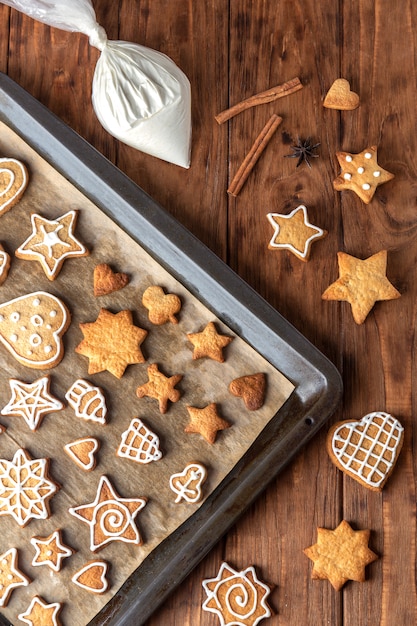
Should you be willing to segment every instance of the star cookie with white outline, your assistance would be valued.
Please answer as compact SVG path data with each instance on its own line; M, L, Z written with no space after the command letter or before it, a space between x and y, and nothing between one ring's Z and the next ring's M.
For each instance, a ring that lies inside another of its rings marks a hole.
M68 509L70 514L88 524L90 528L90 548L93 553L112 541L119 541L141 545L142 539L134 522L136 515L146 505L147 501L146 497L130 498L121 498L117 493L107 477L103 475L100 480L95 500L90 503Z
M312 242L326 236L327 232L310 223L308 218L306 206L301 205L296 208L288 215L275 213L270 213L266 215L274 229L274 233L267 247L271 250L286 249L290 251L299 258L304 261L309 260L311 246Z
M89 251L85 247L74 235L74 231L78 215L78 211L72 210L54 220L50 220L38 214L31 214L32 233L21 246L17 249L15 253L17 257L25 260L34 260L39 261L48 279L53 280L57 277L65 260L71 257L83 257L89 255Z
M62 604L58 602L48 604L40 596L34 596L28 608L25 612L18 615L19 620L23 621L30 626L61 626L61 622L58 617L59 614L62 608Z
M35 555L32 561L32 566L40 566L45 565L50 567L53 571L58 572L62 566L62 560L70 556L74 553L74 550L67 546L62 542L61 534L60 530L57 530L47 537L34 536L30 540L36 551Z
M350 190L356 193L361 200L366 204L370 203L378 186L394 178L394 174L390 173L379 166L377 162L377 146L372 146L357 154L353 154L342 151L335 153L341 168L340 174L333 182L334 188L339 191L346 190Z
M49 413L62 410L64 407L63 403L49 393L50 381L49 377L45 376L32 383L27 384L16 379L10 379L9 382L12 393L12 396L9 402L1 411L1 415L8 416L22 416L31 430L34 431L38 429L41 423L43 416Z
M0 556L0 607L7 606L10 595L15 587L26 586L30 583L30 579L23 574L18 568L17 560L18 558L18 553L16 548L11 548Z

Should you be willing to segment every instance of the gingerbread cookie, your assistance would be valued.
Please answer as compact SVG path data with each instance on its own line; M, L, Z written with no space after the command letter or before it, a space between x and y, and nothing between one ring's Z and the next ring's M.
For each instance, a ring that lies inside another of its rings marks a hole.
M370 530L354 531L344 519L335 530L331 530L323 528L318 528L317 543L304 550L304 552L314 563L312 578L322 580L327 579L338 592L348 580L360 582L365 582L365 567L379 557L369 549L368 545L370 534Z
M129 276L125 273L120 273L114 272L110 266L105 263L101 263L94 268L93 283L93 288L94 296L98 297L101 296L108 295L125 287L129 282Z
M264 373L257 373L255 374L242 376L233 380L229 385L229 389L232 394L243 399L245 405L248 410L253 411L260 409L264 404L266 389L266 377Z
M136 395L140 398L146 396L157 399L159 403L159 409L162 414L166 413L168 409L168 401L175 403L180 399L181 393L175 387L182 379L182 375L176 375L169 377L167 377L160 372L157 364L153 363L147 368L148 376L148 382L140 386L136 390Z
M32 566L47 566L56 572L60 571L62 566L62 560L72 555L74 551L63 543L60 530L57 530L47 537L35 536L30 539L31 544L34 546L36 552L32 562Z
M38 429L45 414L62 410L65 406L62 402L50 394L50 376L45 376L32 383L27 384L16 379L9 379L12 396L7 405L1 410L1 414L7 416L19 416L23 417L30 429L34 431Z
M18 567L18 552L16 548L11 548L0 556L0 607L4 607L7 606L10 596L14 588L21 586L26 586L31 582L29 578L22 573Z
M102 424L106 423L107 408L105 398L101 388L90 383L83 379L77 379L65 395L66 400L73 409L77 417Z
M94 470L97 461L96 454L100 447L100 442L94 437L84 437L71 442L64 446L64 450L75 463L83 470L88 472Z
M159 286L150 286L144 291L142 299L142 303L148 310L148 316L150 321L156 325L162 325L168 322L175 324L179 322L175 316L181 309L181 300L176 294L165 294L164 290Z
M169 483L172 490L177 496L174 503L179 503L182 499L188 503L196 503L200 501L202 497L202 486L207 477L207 469L200 463L191 463L186 466L182 472L176 473L171 475Z
M160 444L158 436L146 426L140 418L136 417L131 420L127 430L122 433L121 442L117 451L117 456L127 458L141 464L147 464L153 461L157 461L162 458L162 453L159 446Z
M34 596L28 608L25 612L18 615L19 620L23 621L30 626L62 626L58 616L62 609L62 604L58 602L48 604L40 596Z
M21 161L11 158L0 158L0 217L15 205L22 197L26 189L29 180L27 168Z
M336 466L364 486L375 491L381 491L393 470L401 450L403 442L404 430L399 421L388 413L382 412L374 412L366 415L359 421L351 421L347 420L334 424L327 434L327 450L331 459Z
M354 110L359 106L360 102L359 95L351 90L349 81L343 78L339 78L334 81L326 95L323 103L324 107L332 109L343 110Z
M377 301L385 301L399 298L401 294L393 286L386 277L387 251L383 250L364 260L359 259L343 252L338 252L339 278L327 288L322 295L322 299L329 300L346 301L350 303L354 320L358 324L362 324Z
M83 589L96 594L100 594L105 593L109 587L109 583L107 577L109 565L106 561L98 560L89 562L85 565L77 572L73 575L71 581Z
M377 146L372 146L357 154L353 154L342 151L335 153L341 169L340 175L333 182L334 188L339 191L348 190L355 192L362 201L366 204L370 203L378 186L394 178L394 174L390 173L379 166L377 162Z
M197 333L191 333L187 334L187 338L194 345L193 355L193 359L208 357L214 360L222 363L225 359L223 353L223 349L233 341L233 337L219 334L213 322L209 322L201 332Z
M77 210L73 210L54 220L49 220L37 214L31 214L32 233L16 251L15 253L17 257L25 260L34 260L39 262L49 280L54 280L59 273L65 260L72 257L82 257L86 256L90 253L73 234L78 215Z
M216 403L212 403L203 408L198 408L190 406L186 406L190 417L190 421L183 432L201 434L208 443L212 444L215 442L218 432L231 427L231 424L222 418L219 414Z
M11 515L22 528L33 519L45 519L49 517L49 500L59 488L57 484L53 482L48 475L49 462L47 458L33 459L25 449L18 449L11 461L0 459L0 515Z
M69 512L74 516L90 526L90 550L94 552L113 541L119 541L141 545L142 540L134 520L139 511L146 505L147 499L143 497L133 498L121 498L116 492L110 481L106 476L101 476L95 500L91 503L70 508Z
M0 243L0 286L4 283L8 275L9 269L10 269L11 259L10 255L6 252Z
M93 374L107 370L117 378L121 378L129 364L143 363L145 359L140 348L148 333L133 324L131 311L124 310L114 314L105 309L101 309L96 321L89 323L81 323L80 327L85 339L75 348L76 352L85 356L89 359L88 373Z
M25 366L37 369L46 369L54 367L62 360L64 353L62 337L70 325L71 317L69 311L62 301L55 296L42 291L38 291L27 295L18 297L10 301L0 305L0 341L16 360Z
M202 584L207 597L202 606L203 610L216 614L220 621L221 626L256 626L264 619L270 617L272 613L267 601L271 590L269 586L258 579L254 567L250 566L241 571L235 571L228 563L223 562L216 578L203 580Z
M273 227L274 233L267 247L271 250L287 249L300 259L304 261L308 260L310 255L312 242L326 236L328 232L309 223L306 206L300 205L288 215L275 213L271 213L267 214L267 218Z

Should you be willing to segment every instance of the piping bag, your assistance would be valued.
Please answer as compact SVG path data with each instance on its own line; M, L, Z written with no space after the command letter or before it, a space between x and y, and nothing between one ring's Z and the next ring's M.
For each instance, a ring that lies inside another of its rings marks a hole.
M108 40L105 30L97 23L94 9L90 0L0 0L4 4L20 11L33 18L50 26L73 32L81 32L89 37L89 43L101 51L94 73L92 88L92 101L94 110L101 124L110 134L126 144L143 152L185 168L190 167L191 137L191 100L189 79L167 55L135 43Z

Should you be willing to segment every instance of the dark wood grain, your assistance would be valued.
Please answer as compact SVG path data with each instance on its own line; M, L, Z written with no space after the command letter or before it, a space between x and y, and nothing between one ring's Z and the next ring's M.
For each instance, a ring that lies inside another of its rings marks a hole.
M344 377L344 402L331 421L358 418L373 410L388 410L405 425L405 444L397 467L382 494L372 493L337 471L325 453L325 432L320 432L248 511L153 616L148 626L216 626L218 618L201 610L204 595L201 580L215 576L223 559L239 569L255 564L261 577L274 586L270 601L277 614L269 622L278 626L377 626L409 625L417 623L415 580L416 536L416 462L413 452L417 415L415 346L417 231L416 91L417 7L411 0L395 3L384 0L302 0L211 0L207 2L152 0L95 1L96 15L110 37L134 41L165 52L188 74L192 87L193 144L191 169L185 170L140 153L114 140L101 127L91 107L91 83L98 51L90 47L85 36L51 29L0 5L0 67L122 169L234 269L336 364ZM381 558L367 568L366 583L349 583L337 594L326 581L311 580L312 565L302 550L316 541L316 526L334 528L344 517L356 529L371 528L370 546ZM322 302L321 293L338 275L336 254L340 249L363 259L382 249L388 249L387 276L401 293L401 299L377 304L361 327L354 323L348 303ZM336 150L358 151L377 144L380 165L395 174L394 180L379 188L371 204L366 206L351 192L334 192L332 182L338 173ZM313 244L310 260L305 264L290 253L267 250L272 228L265 217L268 212L287 212L302 203L307 206L311 221L329 232L326 238ZM237 198L227 197L226 188L256 136L273 112L283 117L282 124ZM213 117L230 105L299 75L304 89L276 102L247 110L220 127ZM334 78L347 77L362 101L358 110L341 112L324 108L321 103ZM286 158L298 136L321 143L311 169Z

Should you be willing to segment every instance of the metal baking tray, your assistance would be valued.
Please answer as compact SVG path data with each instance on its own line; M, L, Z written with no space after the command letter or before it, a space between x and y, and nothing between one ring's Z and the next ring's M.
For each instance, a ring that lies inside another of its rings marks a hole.
M294 392L222 482L193 515L172 534L153 550L102 610L89 622L89 626L140 626L210 550L267 485L322 426L334 412L342 394L341 378L335 366L232 270L139 187L96 150L6 75L0 73L0 119L25 140L30 146L126 232L220 319L290 380L295 386ZM0 623L7 624L5 620L0 615Z

